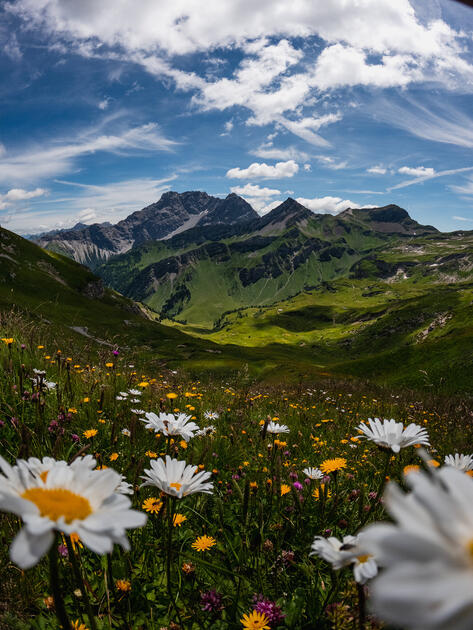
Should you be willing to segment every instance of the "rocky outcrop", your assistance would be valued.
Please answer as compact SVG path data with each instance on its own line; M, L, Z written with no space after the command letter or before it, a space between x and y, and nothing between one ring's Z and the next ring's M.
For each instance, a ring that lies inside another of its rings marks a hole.
M135 212L115 225L105 224L96 224L78 229L41 235L36 241L40 246L62 253L94 269L112 256L126 252L144 242L167 239L196 226L229 225L254 219L259 216L246 201L237 195L232 194L223 199L211 196L206 193L197 191L191 191L183 193L171 192L164 193L159 201L139 211Z

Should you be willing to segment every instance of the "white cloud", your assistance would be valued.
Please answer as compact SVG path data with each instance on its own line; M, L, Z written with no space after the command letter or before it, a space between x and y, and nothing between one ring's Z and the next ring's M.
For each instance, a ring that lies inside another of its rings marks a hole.
M246 0L191 2L180 0L141 0L138 12L135 0L110 0L74 2L67 0L18 0L7 4L7 9L20 15L30 27L34 25L49 32L49 46L64 46L88 57L101 57L139 64L155 77L171 79L178 89L193 92L193 103L203 109L224 110L238 105L251 112L247 124L261 125L279 123L308 142L320 146L327 146L327 142L321 138L306 111L322 93L346 86L403 87L413 82L438 82L448 87L471 91L473 84L473 66L463 58L465 33L455 31L439 18L419 19L409 0L364 0L358 3L339 0L323 3L310 0L261 0L255 4ZM184 54L209 51L215 56L216 49L239 50L244 58L232 75L218 76L221 64L216 64L209 77L206 63L201 75L178 68ZM314 35L326 44L314 61L316 50L312 45L290 43L289 38L308 38Z
M324 49L321 53L317 61L314 74L310 81L313 85L322 90L358 85L382 87L388 87L405 86L413 81L423 79L422 71L412 55L397 54L393 55L383 55L380 63L368 64L366 51L337 43Z
M172 176L164 179L139 178L110 183L102 185L90 185L62 180L55 180L59 184L63 184L67 192L73 189L74 195L51 195L48 199L47 204L37 205L34 209L24 208L10 212L8 216L13 229L22 233L29 233L54 229L69 228L79 222L87 223L108 221L114 223L158 200L163 192L170 189L170 184L176 177ZM5 222L5 217L1 216L0 222Z
M227 171L226 175L228 178L245 179L271 179L288 178L292 177L298 172L299 168L298 164L293 160L289 160L285 162L279 162L274 165L269 165L265 163L252 163L247 169L233 168Z
M430 173L434 169L426 169L429 173L414 177L415 178L400 183L387 189L389 191L404 188L411 185L424 182L429 180L434 179L441 177L455 175L460 173L472 171L473 170L473 166L471 167L465 167L457 169L450 169L442 171ZM462 187L454 186L450 188L456 192L462 192Z
M316 213L327 214L338 214L348 208L359 208L359 205L349 200L345 200L339 197L326 196L319 198L297 198L296 201L302 205ZM365 205L364 207L369 207Z
M382 54L387 50L424 55L443 55L446 49L455 49L455 33L442 20L432 20L424 25L417 18L409 0L367 0L349 3L343 0L331 0L329 5L309 0L290 2L286 0L263 0L249 5L248 0L190 2L171 0L141 0L139 12L133 0L103 0L99 3L88 1L77 3L64 0L18 0L7 6L10 10L22 15L28 20L44 26L52 33L87 42L96 38L103 44L122 47L127 50L165 51L170 55L178 55L222 47L240 46L244 42L260 37L262 32L268 36L295 37L319 36L329 43L341 41L356 48L366 48Z
M117 133L106 135L102 133L98 134L96 128L86 130L72 138L62 139L57 138L38 145L32 145L20 151L5 151L0 164L0 182L6 183L32 181L47 177L55 176L72 171L75 167L75 161L82 156L102 151L123 155L134 153L146 153L158 151L171 151L176 147L177 143L164 137L156 123L149 123L136 127L129 128Z
M272 189L265 187L260 187L259 185L247 184L244 186L236 186L231 188L231 193L232 192L245 197L256 197L263 198L267 199L277 195L281 194L281 191L277 189Z
M316 132L323 126L334 123L341 120L342 116L340 113L323 115L319 117L306 117L295 121L284 118L278 119L278 122L291 132L312 144L316 146L329 146L329 143Z
M107 98L103 98L98 104L98 108L102 110L104 110L108 108L110 101L111 100Z
M303 165L304 171L309 172L311 171L311 165L310 163L306 163Z
M283 200L279 199L272 201L266 205L255 208L260 215L261 216L263 216L267 214L282 203L283 203Z
M77 217L78 221L79 222L88 224L94 222L97 218L97 214L94 208L86 208L78 213Z
M243 197L258 213L263 214L270 211L274 206L275 208L281 201L276 202L273 198L280 195L281 191L277 189L271 189L267 187L260 187L259 185L249 184L242 186L236 186L231 188L230 191Z
M30 199L41 196L45 195L47 191L42 188L36 188L36 189L29 191L22 189L11 189L2 197L9 201L18 201Z
M387 170L386 168L380 165L376 165L372 167L368 169L367 168L367 172L373 174L378 174L382 175L386 174Z
M420 167L413 167L403 166L398 169L399 173L418 178L432 178L436 173L434 169L430 167L418 166Z
M460 216L453 216L452 218L455 220L465 222L473 222L473 220L472 218L468 218Z
M328 156L323 156L319 155L314 157L321 163L326 167L332 170L340 170L344 169L348 167L348 162L346 161L337 162L335 159Z
M269 142L249 152L262 159L270 159L286 161L289 160L293 160L297 162L303 162L310 159L310 156L305 152L300 150L293 146L289 146L284 148L278 148L274 147L272 142Z
M473 148L473 119L458 109L450 105L444 105L439 107L438 103L428 102L423 104L407 97L402 105L383 98L375 101L373 105L373 112L378 119L404 130L417 137L431 141L455 145L468 148Z

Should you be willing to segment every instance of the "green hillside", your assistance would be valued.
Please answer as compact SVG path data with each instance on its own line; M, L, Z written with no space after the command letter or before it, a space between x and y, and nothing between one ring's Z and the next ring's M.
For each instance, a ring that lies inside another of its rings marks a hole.
M342 219L328 215L315 215L292 199L262 219L230 228L189 230L169 240L146 244L120 256L115 257L99 268L98 272L108 284L124 294L149 306L163 317L171 317L185 323L211 327L223 312L242 307L268 305L295 295L307 288L348 275L350 269L368 253L384 247L396 238L392 233L372 229L370 220L362 220L356 215L347 215Z
M420 387L472 390L471 372L473 365L473 234L467 233L410 238L393 243L387 248L370 253L355 264L348 275L301 292L296 296L266 307L244 308L223 314L211 331L195 326L180 326L185 332L221 343L263 348L271 352L275 341L289 348L297 348L300 356L311 357L314 365L333 374L348 375Z

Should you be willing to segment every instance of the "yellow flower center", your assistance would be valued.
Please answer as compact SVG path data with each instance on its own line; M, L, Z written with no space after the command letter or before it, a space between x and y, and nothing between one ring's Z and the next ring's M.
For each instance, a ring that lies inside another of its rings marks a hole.
M473 558L473 539L470 539L467 544L467 549L471 557Z
M40 477L43 482L46 482L47 477L49 472L50 471L46 470L41 473L40 472Z
M369 554L365 554L357 557L358 562L360 563L364 563L368 561L371 557L371 555Z
M70 523L76 519L81 520L85 519L92 513L92 509L88 500L85 498L66 489L58 488L51 489L37 488L30 488L21 495L23 498L32 502L38 507L41 516L49 518L54 522L62 516L67 523Z
M174 482L170 484L170 487L175 488L178 492L181 489L182 485L183 484L176 482Z

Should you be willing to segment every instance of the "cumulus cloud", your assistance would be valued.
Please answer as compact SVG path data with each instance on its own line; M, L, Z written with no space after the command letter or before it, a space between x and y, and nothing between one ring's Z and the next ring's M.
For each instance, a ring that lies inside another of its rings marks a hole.
M296 201L302 205L316 213L336 215L348 208L359 208L359 205L349 200L345 200L339 197L327 196L319 198L297 198Z
M317 133L319 128L306 113L307 108L317 105L319 94L350 86L404 87L413 82L437 82L451 88L473 89L473 67L463 56L465 34L454 30L441 19L420 20L409 0L367 0L349 3L344 0L332 0L329 4L312 1L261 0L249 9L248 0L189 2L142 0L138 12L135 0L103 0L99 2L71 2L67 0L17 0L7 4L7 9L22 17L28 26L40 27L54 39L51 45L65 45L83 56L108 58L140 65L153 76L172 80L177 89L192 92L194 105L204 110L223 110L236 106L246 108L250 113L246 124L259 125L277 123L315 146L327 146L327 141ZM230 75L216 66L210 75L202 63L201 75L179 66L183 55L219 50L240 50L243 59ZM304 38L317 37L324 43L317 58L313 46L304 46ZM326 124L340 120L340 115L333 114Z
M229 169L226 174L227 178L242 179L271 179L288 178L292 177L298 172L299 168L298 164L293 160L289 160L285 162L279 162L274 165L269 165L265 163L260 163L256 162L251 164L248 168L244 169L236 168Z
M230 188L231 192L235 193L243 197L255 210L261 214L263 214L269 211L280 203L280 201L273 200L275 196L279 196L282 192L278 189L273 189L252 184L247 184L243 186L237 186Z
M47 191L42 188L37 188L33 190L29 191L18 188L14 188L16 189L11 189L3 196L5 200L12 201L19 201L26 200L45 195Z
M430 167L426 167L422 166L414 167L403 166L398 169L399 173L418 178L421 177L432 178L435 174L435 170Z

